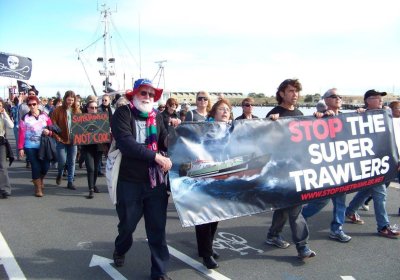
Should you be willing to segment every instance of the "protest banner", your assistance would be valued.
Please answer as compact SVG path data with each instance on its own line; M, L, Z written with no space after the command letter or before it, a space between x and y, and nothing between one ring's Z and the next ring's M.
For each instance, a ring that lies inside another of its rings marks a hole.
M245 120L235 121L231 124L211 122L197 123L184 123L171 132L169 140L169 154L174 165L170 172L172 194L181 222L184 227L264 212L269 210L307 203L313 200L327 198L340 194L353 192L389 181L397 177L398 156L393 133L392 117L387 110L372 110L362 114L354 113L346 113L333 117L318 119L314 117L297 117L281 118L276 121L265 119Z
M74 145L85 145L94 144L107 143L111 142L110 127L109 120L109 116L107 112L91 114L74 114L72 117L72 129L73 141Z

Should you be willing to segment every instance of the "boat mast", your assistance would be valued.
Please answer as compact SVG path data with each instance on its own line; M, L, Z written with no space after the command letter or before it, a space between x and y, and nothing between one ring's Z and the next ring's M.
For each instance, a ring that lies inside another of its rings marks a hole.
M102 63L103 69L99 71L100 75L105 76L105 79L103 83L104 88L104 92L109 92L109 88L111 85L110 80L110 76L115 75L115 73L111 66L115 61L115 58L109 58L108 56L107 49L107 45L110 39L109 27L109 23L111 15L112 12L111 12L110 8L107 8L106 4L101 4L102 8L101 13L103 16L104 29L103 38L103 57L98 57L97 61Z

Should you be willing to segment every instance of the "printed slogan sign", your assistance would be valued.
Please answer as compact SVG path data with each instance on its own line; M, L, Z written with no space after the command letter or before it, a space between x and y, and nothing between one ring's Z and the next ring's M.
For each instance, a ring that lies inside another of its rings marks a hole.
M169 153L174 166L170 172L172 195L183 226L189 226L238 217L290 206L307 203L312 200L327 198L340 194L353 192L380 184L397 177L398 154L394 138L392 116L385 110L372 110L361 114L355 113L348 113L329 118L301 117L280 118L276 121L265 119L235 121L231 124L210 122L199 123L187 122L177 127L169 137Z
M72 117L72 127L73 141L74 145L85 145L94 144L107 143L111 142L109 119L108 112L103 113L89 114L74 114Z

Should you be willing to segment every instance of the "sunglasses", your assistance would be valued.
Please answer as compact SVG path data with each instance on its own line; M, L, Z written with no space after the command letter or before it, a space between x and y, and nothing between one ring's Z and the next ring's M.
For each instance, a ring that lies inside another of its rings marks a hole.
M332 95L330 96L329 97L329 98L340 99L342 99L342 97L338 95Z
M99 107L94 107L91 106L87 108L93 109L93 110L98 108Z
M247 103L242 105L242 106L246 107L250 107L254 105Z
M36 106L38 104L36 103L32 103L28 104L29 107Z
M208 101L208 98L206 97L197 97L197 101Z
M217 108L217 111L226 112L228 112L228 114L231 110L229 108L223 107L219 107L221 108Z
M107 99L103 99L102 102L109 101Z
M154 98L155 97L155 93L151 92L144 91L140 91L140 95L144 97L147 95L151 98Z

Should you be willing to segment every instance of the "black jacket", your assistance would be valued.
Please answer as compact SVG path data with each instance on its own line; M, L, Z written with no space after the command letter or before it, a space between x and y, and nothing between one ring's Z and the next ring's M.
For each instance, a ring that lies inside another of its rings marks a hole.
M146 120L139 117L135 117L128 104L118 108L113 115L111 125L112 133L116 143L117 148L121 151L122 155L121 165L120 166L119 179L131 182L149 182L149 166L154 163L156 154L154 151L147 149L146 145L137 142L136 133L136 121L144 121ZM168 132L164 126L161 115L157 114L156 120L157 124L157 139L159 151L166 151L166 147L163 142L167 139Z
M42 135L40 141L40 146L38 156L40 160L57 161L56 143L55 139L49 136Z
M40 141L40 146L38 156L40 160L57 161L56 141L53 137L49 136L42 135ZM60 128L56 125L53 125L48 127L49 130L56 133L60 133L61 132Z

